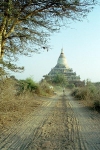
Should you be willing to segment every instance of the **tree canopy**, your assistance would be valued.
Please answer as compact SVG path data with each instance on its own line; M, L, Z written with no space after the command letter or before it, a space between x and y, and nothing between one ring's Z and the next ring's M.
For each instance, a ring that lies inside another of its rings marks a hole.
M94 5L95 4L93 0L0 0L0 57L1 59L5 53L5 57L0 62L4 67L13 71L17 71L22 69L24 68L18 67L14 64L18 59L19 55L31 55L32 52L38 52L42 50L48 48L48 41L49 35L52 31L53 32L59 28L63 21L70 19L75 20L81 20L90 12ZM29 47L30 43L32 43L32 47Z
M57 74L52 78L51 82L52 80L52 83L58 84L63 85L61 86L67 85L67 78L64 78L66 77L62 74Z

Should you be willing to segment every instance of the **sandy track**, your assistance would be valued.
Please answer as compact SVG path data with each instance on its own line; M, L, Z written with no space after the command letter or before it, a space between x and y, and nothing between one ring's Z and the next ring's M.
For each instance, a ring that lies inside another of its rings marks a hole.
M65 96L61 95L61 94L48 99L47 100L44 104L31 114L30 115L26 120L26 121L0 134L0 150L100 150L100 115L95 114L95 112L92 112L85 108L80 104L76 101L74 101L67 91Z
M100 114L95 111L92 111L82 105L79 101L73 100L73 98L67 94L66 98L69 100L70 104L70 105L72 108L74 112L74 113L78 120L80 125L80 134L81 134L85 144L88 150L100 150Z

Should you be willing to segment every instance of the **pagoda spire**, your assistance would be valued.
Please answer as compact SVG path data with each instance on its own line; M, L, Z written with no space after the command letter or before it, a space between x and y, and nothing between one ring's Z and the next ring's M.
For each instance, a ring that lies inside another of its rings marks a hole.
M61 53L63 53L63 48L62 46Z

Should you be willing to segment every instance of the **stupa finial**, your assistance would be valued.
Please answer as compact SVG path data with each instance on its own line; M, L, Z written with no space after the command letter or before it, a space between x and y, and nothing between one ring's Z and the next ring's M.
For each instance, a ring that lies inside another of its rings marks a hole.
M63 53L63 47L61 50L61 53Z

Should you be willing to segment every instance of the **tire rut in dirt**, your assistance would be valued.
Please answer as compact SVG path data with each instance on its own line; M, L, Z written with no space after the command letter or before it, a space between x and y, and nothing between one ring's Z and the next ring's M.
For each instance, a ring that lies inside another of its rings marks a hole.
M86 146L84 144L81 136L79 133L79 125L77 120L75 117L70 105L65 96L62 96L57 103L56 106L53 111L52 115L50 115L43 126L38 129L40 130L37 130L37 135L36 133L35 137L29 147L27 147L27 150L68 150L87 150Z
M7 132L5 134L1 139L0 146L0 150L24 150L27 145L29 145L36 133L39 127L44 123L48 116L48 112L49 114L51 109L52 111L52 107L50 108L48 108L44 106L42 106L41 109L40 108L38 112L37 110L35 114L31 114L27 120L28 121L25 121L22 125L17 127L16 125L15 130L10 130ZM46 106L50 104L52 102L48 102L47 104L46 102ZM45 107L45 112L44 110ZM52 104L53 106L53 103Z

